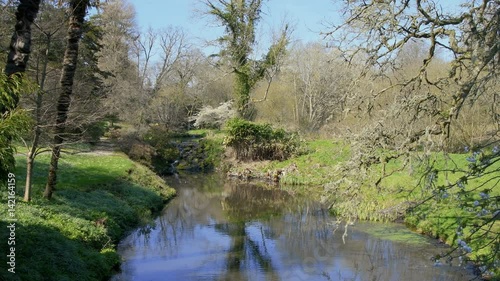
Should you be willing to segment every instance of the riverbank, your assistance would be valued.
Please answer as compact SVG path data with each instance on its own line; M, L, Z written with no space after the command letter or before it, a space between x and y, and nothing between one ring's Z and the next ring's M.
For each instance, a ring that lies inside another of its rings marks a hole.
M167 186L163 180L145 166L135 163L122 153L91 153L63 154L59 165L58 186L51 201L41 199L50 160L49 153L38 156L35 168L32 201L28 203L22 202L25 178L25 158L21 155L16 156L17 164L14 172L16 183L16 201L14 206L15 232L1 231L0 249L1 253L9 253L13 249L15 273L9 272L3 265L0 276L2 280L67 280L108 280L120 261L115 245L126 233L139 225L150 221L154 213L162 209L166 202L175 195L175 190ZM0 209L0 227L5 230L12 222L5 220L8 216L8 192L2 192L0 198L5 207ZM15 236L15 244L7 244L13 232ZM6 265L5 255L2 264Z

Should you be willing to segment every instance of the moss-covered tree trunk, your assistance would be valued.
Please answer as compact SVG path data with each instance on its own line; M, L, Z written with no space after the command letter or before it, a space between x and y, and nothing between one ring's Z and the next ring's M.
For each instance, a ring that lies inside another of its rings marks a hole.
M235 83L234 88L237 98L237 110L240 117L244 119L248 120L252 119L253 111L250 105L250 93L253 86L251 84L249 75L243 71L236 71L236 79Z
M44 198L51 199L56 183L57 177L58 161L60 156L61 146L64 140L64 136L69 109L71 101L71 97L78 58L79 42L81 38L83 31L84 18L86 14L86 10L89 4L89 0L71 0L70 7L71 15L69 19L69 26L67 40L67 44L64 56L62 71L60 81L61 90L57 105L57 112L55 134L53 142L51 159L48 178L44 193Z

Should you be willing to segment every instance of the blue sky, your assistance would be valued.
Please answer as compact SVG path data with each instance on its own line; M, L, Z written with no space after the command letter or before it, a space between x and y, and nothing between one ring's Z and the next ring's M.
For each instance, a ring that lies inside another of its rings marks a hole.
M215 23L212 18L202 15L199 11L205 7L200 0L127 0L136 8L137 22L140 27L145 29L149 26L156 28L171 26L181 26L196 42L201 44L206 40L215 39L222 34L223 28L217 28ZM285 17L295 28L293 36L294 40L301 40L305 42L313 41L317 41L321 39L319 32L326 30L321 24L325 19L330 20L336 16L337 12L332 0L271 0L265 2L263 8L263 17L259 25L257 32L258 40L268 41L272 30L277 28ZM266 48L265 43L261 48Z
M291 38L295 41L309 42L322 40L321 31L326 31L325 22L333 22L340 23L340 14L338 0L269 0L264 2L262 19L257 30L257 45L255 49L257 56L267 50L271 37L272 29L277 30L284 18L294 26L294 32ZM202 14L201 10L205 10L204 0L126 0L135 7L137 23L142 29L146 29L150 26L154 28L158 28L171 26L182 27L190 37L191 41L207 54L214 52L214 47L207 47L206 42L218 38L224 31L222 27L218 27L213 18ZM455 11L460 2L467 1L445 0L434 0L445 12Z

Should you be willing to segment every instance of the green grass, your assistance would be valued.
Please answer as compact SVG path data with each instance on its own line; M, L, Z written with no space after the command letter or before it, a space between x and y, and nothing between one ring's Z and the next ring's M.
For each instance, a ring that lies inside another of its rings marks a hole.
M17 156L16 179L17 183L16 228L16 275L3 270L2 274L9 280L75 280L75 275L80 280L107 280L119 261L114 245L131 229L151 219L151 213L161 210L166 201L176 193L150 170L129 160L126 156L119 154L100 156L80 154L74 155L64 154L60 162L57 188L51 201L41 199L48 169L49 154L42 154L37 158L34 175L33 202L27 203L21 201L24 190L25 172L25 161L23 156ZM0 208L0 218L7 218L7 208ZM1 253L7 253L7 243L0 243ZM8 233L2 230L0 239L6 242ZM2 191L1 202L7 202L7 193ZM4 230L9 222L2 219L0 226ZM104 225L99 224L98 220L105 220Z
M85 151L87 152L92 150L92 145L88 143L74 143L65 145L62 151L62 153L67 154L72 154L79 153ZM15 142L16 148L16 152L19 154L26 154L28 151L28 147L26 147L23 143L19 142L17 142L16 144ZM50 149L46 148L42 148L42 150L50 151Z
M328 183L338 174L335 169L337 165L347 160L350 154L349 147L340 141L323 140L306 141L304 145L307 153L281 162L275 161L263 168L266 170L285 169L289 168L287 172L282 176L280 182L286 185L320 185ZM290 169L293 165L297 169Z
M188 131L188 135L193 136L199 136L218 142L219 142L221 145L226 135L224 131L223 130L203 129L194 129L196 130L192 130Z

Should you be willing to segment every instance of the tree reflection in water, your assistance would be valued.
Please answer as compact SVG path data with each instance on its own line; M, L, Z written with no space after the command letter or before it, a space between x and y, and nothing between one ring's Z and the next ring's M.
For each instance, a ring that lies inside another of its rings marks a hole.
M249 184L225 183L210 176L194 176L184 179L189 181L177 186L178 196L168 204L162 215L157 219L154 228L142 232L138 230L125 239L118 249L125 261L121 272L111 280L310 280L468 280L467 273L454 267L433 267L430 257L436 253L433 246L427 242L415 245L401 242L396 242L368 234L374 226L393 232L407 231L403 226L362 223L349 227L347 237L343 241L344 225L339 225L323 206L309 200L292 196L278 188L270 188Z

